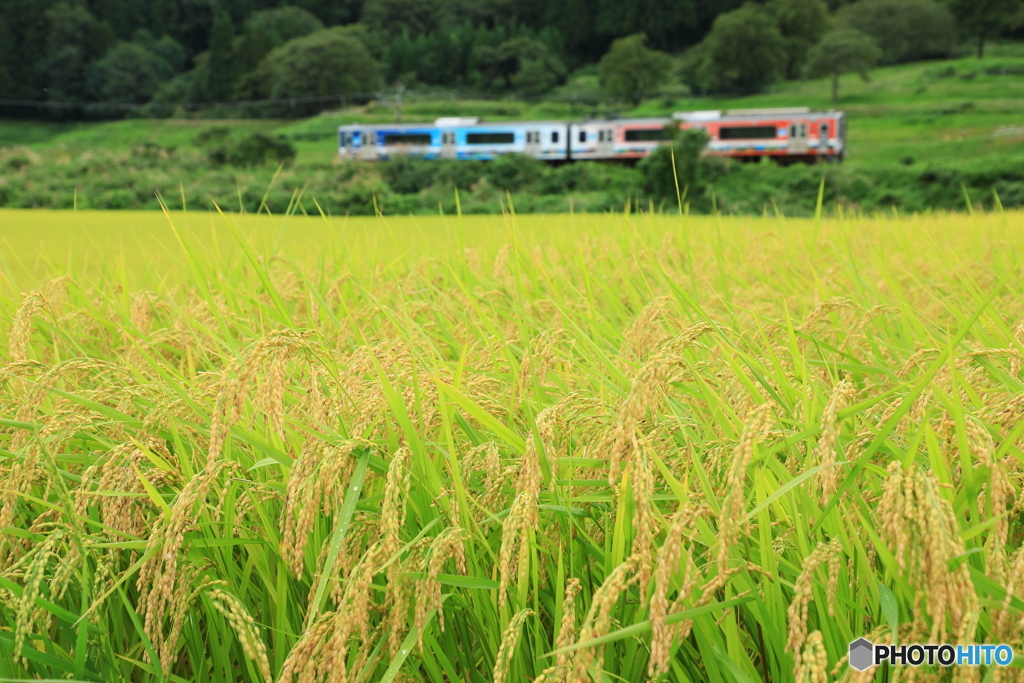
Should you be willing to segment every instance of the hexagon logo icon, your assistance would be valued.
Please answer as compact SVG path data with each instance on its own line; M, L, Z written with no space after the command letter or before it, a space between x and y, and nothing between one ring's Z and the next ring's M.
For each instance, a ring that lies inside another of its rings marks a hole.
M874 660L873 651L875 646L864 638L860 638L850 643L849 648L849 663L851 667L862 672L874 664Z

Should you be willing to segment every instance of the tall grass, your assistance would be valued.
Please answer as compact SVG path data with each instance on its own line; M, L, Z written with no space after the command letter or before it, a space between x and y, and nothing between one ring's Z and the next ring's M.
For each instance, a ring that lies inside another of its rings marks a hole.
M847 644L855 638L1022 644L1024 555L1021 549L1023 299L1020 282L1021 214L824 220L673 218L647 215L341 220L174 214L5 214L0 305L0 678L86 681L487 682L867 680L894 672L855 672L844 663ZM966 670L901 672L899 676L974 680L1017 673ZM139 221L112 242L115 220Z

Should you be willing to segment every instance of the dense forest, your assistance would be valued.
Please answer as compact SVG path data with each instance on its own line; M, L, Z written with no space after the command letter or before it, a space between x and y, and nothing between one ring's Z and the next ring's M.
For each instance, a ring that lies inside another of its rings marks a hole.
M693 92L753 92L779 79L834 75L865 72L876 64L946 56L963 43L982 53L987 38L1020 33L1024 20L1020 0L772 0L761 3L720 0L2 0L0 14L0 113L7 115L111 115L129 105L156 113L195 103L299 100L309 104L294 113L307 113L322 98L349 95L358 100L386 87L456 89L462 92L540 97L572 80L574 73L598 76L600 88L610 97L636 102L667 84L685 84ZM25 102L46 102L52 106L26 106Z

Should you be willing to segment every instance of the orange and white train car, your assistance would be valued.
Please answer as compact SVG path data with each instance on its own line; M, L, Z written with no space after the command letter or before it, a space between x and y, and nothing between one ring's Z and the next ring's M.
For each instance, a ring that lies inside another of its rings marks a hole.
M842 111L814 112L807 108L794 108L731 110L724 112L712 111L677 112L672 118L679 121L680 129L702 129L709 135L708 154L744 160L754 160L766 156L780 162L841 161L846 155L846 118Z

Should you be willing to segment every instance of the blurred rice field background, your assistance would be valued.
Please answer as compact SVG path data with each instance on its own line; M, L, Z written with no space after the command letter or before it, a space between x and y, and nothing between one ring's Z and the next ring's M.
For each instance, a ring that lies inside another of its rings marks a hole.
M1024 225L1022 213L854 216L817 219L695 217L649 213L348 218L187 213L0 211L0 676L3 680L373 682L802 681L894 679L895 672L855 672L845 662L851 640L1024 644L1023 497ZM1018 680L1020 669L929 668L899 672L908 680Z

